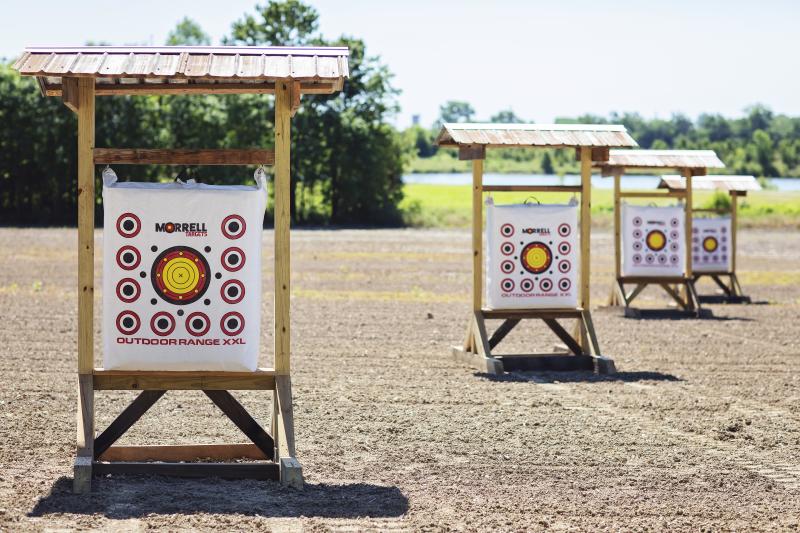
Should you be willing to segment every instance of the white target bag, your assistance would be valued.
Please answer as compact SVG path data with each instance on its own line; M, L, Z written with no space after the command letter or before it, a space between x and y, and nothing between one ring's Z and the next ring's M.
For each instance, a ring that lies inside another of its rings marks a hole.
M638 206L622 204L622 276L669 276L682 277L685 272L685 243L684 212L683 207L662 207Z
M147 183L117 182L113 171L107 169L103 176L104 229L103 236L103 327L104 365L105 369L184 371L188 370L255 371L257 367L260 337L261 277L261 250L263 218L267 199L266 178L262 170L256 172L257 186L217 186L193 183Z
M486 289L488 306L493 309L515 309L576 308L578 299L578 210L576 205L542 205L530 204L495 206L489 200L487 207L487 270Z
M699 272L730 272L732 264L731 237L731 219L727 216L717 218L697 218L692 221L692 270Z

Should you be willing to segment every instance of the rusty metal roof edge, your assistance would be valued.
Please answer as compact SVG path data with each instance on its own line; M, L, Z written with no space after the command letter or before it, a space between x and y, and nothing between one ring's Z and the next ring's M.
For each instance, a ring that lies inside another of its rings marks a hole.
M30 53L61 53L65 54L76 53L142 53L146 54L169 53L224 54L259 55L296 55L307 56L319 55L336 57L341 56L349 56L349 47L314 47L268 46L264 47L258 46L77 46L28 46L23 51Z
M454 130L494 130L517 131L584 131L591 132L595 131L618 132L628 132L624 125L594 124L549 124L529 123L525 124L515 123L443 123L443 128Z

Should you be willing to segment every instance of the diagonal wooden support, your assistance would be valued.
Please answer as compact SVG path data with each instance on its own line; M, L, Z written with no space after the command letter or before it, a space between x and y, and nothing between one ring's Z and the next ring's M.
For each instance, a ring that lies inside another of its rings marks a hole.
M244 434L265 454L268 459L273 459L275 443L272 437L266 433L258 423L247 411L228 391L222 390L205 390L203 391Z
M731 288L724 284L718 275L710 275L711 279L718 285L727 297L729 297L733 295Z
M688 302L683 299L675 290L666 283L659 284L664 290L666 292L677 302L679 306L683 308L684 310L689 311L690 309L688 305ZM688 300L688 294L687 297Z
M520 321L520 319L515 319L507 319L497 328L488 341L490 348L495 348L516 326Z
M600 356L600 350L599 345L592 321L591 314L589 310L583 310L581 314L582 321L588 333L589 338L591 342L591 351L590 355Z
M545 318L543 320L552 331L560 338L573 354L578 355L585 354L580 344L554 319Z
M98 458L117 440L131 427L165 394L166 390L145 390L140 393L133 402L126 407L120 414L94 441L94 457Z
M626 305L630 305L633 300L646 288L647 284L639 283L625 298ZM624 295L624 287L622 291Z

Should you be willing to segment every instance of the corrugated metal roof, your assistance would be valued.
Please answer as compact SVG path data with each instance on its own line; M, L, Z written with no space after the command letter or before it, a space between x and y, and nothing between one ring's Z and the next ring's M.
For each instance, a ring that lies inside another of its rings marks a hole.
M622 125L560 124L506 124L484 123L445 123L435 142L441 146L480 145L501 147L505 146L530 147L633 147L638 145Z
M724 164L717 156L713 150L610 150L609 161L603 162L603 166L633 168L725 168Z
M62 77L91 77L96 79L96 86L133 85L163 86L195 84L240 84L267 85L281 79L289 79L300 82L311 91L315 86L332 88L329 92L340 90L344 79L349 76L348 57L350 51L345 47L205 47L176 46L170 47L28 47L13 66L23 75L36 76L47 94L59 92Z
M750 175L709 175L705 176L697 176L692 178L692 190L708 190L733 191L739 192L758 191L762 189L759 183L755 177ZM663 175L658 187L673 190L685 190L686 186L685 178L677 175Z

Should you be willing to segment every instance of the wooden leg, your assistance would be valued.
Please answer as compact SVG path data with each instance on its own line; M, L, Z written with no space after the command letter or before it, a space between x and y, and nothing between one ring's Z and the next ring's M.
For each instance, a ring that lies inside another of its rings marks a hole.
M95 439L94 452L94 457L99 457L149 410L165 393L165 390L143 390L129 406L125 408L109 426Z
M78 381L77 439L77 456L74 465L73 492L81 494L91 492L92 464L94 453L94 413L93 398L94 394L92 374L78 374Z
M514 328L520 321L519 319L506 319L494 332L489 340L489 345L492 349L496 347Z
M474 333L474 320L471 316L468 321L466 337L463 344L464 350L466 352L475 352Z
M278 430L274 436L277 450L276 459L280 467L280 479L282 484L297 489L303 489L303 480L302 467L295 457L295 446L292 401L291 382L289 375L278 375L276 379L276 387L274 393L274 400L277 406L278 414L276 421Z
M588 335L591 341L591 355L599 356L600 354L599 344L594 329L590 311L588 310L582 310L582 321L584 324Z
M542 319L545 323L561 340L574 355L581 355L586 353L581 345L554 319Z
M629 306L634 299L646 288L646 284L637 284L637 286L631 291L632 292L625 297L626 306ZM623 293L624 295L624 289L622 289Z
M678 304L682 308L687 311L691 310L688 305L688 300L684 300L681 294L680 294L667 283L662 283L661 286ZM688 292L684 291L687 296L688 299Z
M733 295L733 291L731 287L729 287L722 281L718 275L712 275L711 278L723 292L726 297L730 297Z

